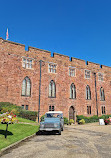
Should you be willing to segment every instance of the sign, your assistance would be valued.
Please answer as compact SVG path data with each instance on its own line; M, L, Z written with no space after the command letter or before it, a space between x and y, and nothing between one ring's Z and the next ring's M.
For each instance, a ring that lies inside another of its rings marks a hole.
M105 119L99 119L99 125L105 125L104 120Z

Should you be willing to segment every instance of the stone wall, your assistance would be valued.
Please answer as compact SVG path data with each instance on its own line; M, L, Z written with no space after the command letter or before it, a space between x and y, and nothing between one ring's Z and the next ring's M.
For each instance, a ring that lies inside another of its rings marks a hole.
M39 91L40 69L40 60L42 60L41 75L41 94L40 111L40 115L42 115L49 110L49 105L54 105L56 111L64 111L64 116L69 117L69 110L70 106L73 106L75 110L78 115L92 116L97 114L96 104L95 85L95 78L94 73L96 73L97 91L97 102L99 115L101 115L101 106L105 105L106 109L106 114L110 114L111 112L111 67L103 66L98 65L100 64L93 63L88 61L87 63L83 60L77 59L72 57L70 61L68 56L56 53L53 54L53 57L51 57L51 52L33 47L29 47L27 52L25 49L25 45L9 41L4 40L0 37L0 59L1 57L0 64L0 101L10 102L20 106L23 105L28 105L30 110L38 111L39 99ZM23 80L27 75L31 81L31 97L26 97L21 95L22 88L22 84ZM22 67L22 57L28 57L33 58L32 69L26 69ZM49 84L51 80L54 80L56 85L56 98L49 98ZM48 73L48 64L51 62L57 64L57 73ZM70 99L70 87L71 83L74 83L76 87L76 99ZM91 90L91 100L86 100L86 86L89 85ZM75 67L76 71L75 77L69 77L69 66ZM100 88L102 87L104 88L105 96L105 101L100 101ZM85 70L90 70L91 74L90 80L85 78ZM103 73L104 79L103 81L98 81L98 72ZM91 115L87 115L87 105L91 105Z

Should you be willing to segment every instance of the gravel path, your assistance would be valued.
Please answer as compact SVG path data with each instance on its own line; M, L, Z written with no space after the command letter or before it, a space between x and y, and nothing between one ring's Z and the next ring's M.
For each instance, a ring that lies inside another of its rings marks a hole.
M42 135L38 135L33 138L32 138L26 142L21 143L18 147L12 150L8 153L2 156L2 158L111 158L111 125L105 126L99 126L98 123L91 123L93 124L79 125L65 126L64 130L61 135L50 133Z

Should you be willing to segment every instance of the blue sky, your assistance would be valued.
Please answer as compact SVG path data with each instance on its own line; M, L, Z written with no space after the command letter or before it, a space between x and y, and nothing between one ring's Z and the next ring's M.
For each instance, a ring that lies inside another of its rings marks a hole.
M77 58L87 60L85 61L90 61L104 65L111 66L111 0L106 0L108 1L102 0L13 0L7 1L9 0L4 0L0 2L0 37L6 39L6 32L7 26L9 29L9 40L12 41L24 44L26 45L26 51L28 46L31 46L51 51L52 53L55 52Z

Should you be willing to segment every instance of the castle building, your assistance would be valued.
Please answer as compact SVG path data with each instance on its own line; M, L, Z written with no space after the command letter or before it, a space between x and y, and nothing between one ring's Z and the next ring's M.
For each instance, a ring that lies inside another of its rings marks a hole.
M86 62L83 60L72 57L70 61L69 56L61 55L63 54L53 53L53 57L51 57L51 52L44 50L32 47L28 47L28 51L25 51L25 45L5 40L0 37L0 59L1 57L0 64L0 102L10 102L19 106L27 110L37 111L40 110L40 117L48 111L63 111L64 116L75 119L75 115L79 115L90 116L96 115L111 114L111 67L109 67L90 62Z

